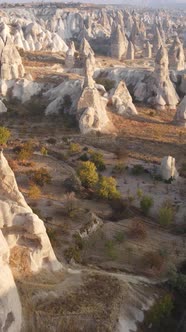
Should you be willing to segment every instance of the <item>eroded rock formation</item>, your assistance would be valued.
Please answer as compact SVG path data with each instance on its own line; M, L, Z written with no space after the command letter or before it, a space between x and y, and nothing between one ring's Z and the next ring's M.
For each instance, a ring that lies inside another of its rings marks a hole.
M126 55L127 47L128 42L127 41L124 33L119 25L115 26L115 24L114 24L112 29L111 42L111 47L110 51L111 53L111 57L115 58L119 60L121 60Z
M125 116L137 115L137 111L135 106L133 103L132 98L128 90L124 81L120 81L113 94L111 98L112 102L113 107L114 105L114 111L119 114Z
M86 74L84 84L84 88L81 95L77 105L77 117L79 124L80 131L84 134L95 131L106 131L109 126L109 122L110 122L108 118L106 109L107 99L101 96L95 85L95 83L92 77L93 72L92 71L91 63L88 56L85 66L85 72Z
M186 97L185 95L181 102L177 108L177 111L175 116L175 120L176 124L181 126L186 127Z
M43 223L27 204L23 196L20 192L17 185L14 174L9 165L2 152L0 154L0 227L11 251L13 252L17 251L18 253L25 250L25 259L22 266L17 267L21 270L21 268L25 271L37 272L43 268L46 268L52 270L57 270L61 269L61 265L56 258L52 248Z
M0 331L13 332L20 332L22 323L22 312L21 305L17 290L11 270L9 264L10 251L7 243L0 229Z
M23 77L25 73L24 68L22 64L22 60L16 48L12 42L11 43L11 39L6 40L5 43L0 37L0 61L1 69L0 76L1 80L12 80Z
M169 51L169 65L177 70L184 70L185 68L185 58L183 46L179 38L176 36L172 45Z
M175 162L175 158L174 158L170 156L167 156L162 159L160 169L160 174L163 180L167 180L167 181L171 179L177 179L178 177L178 173L176 169Z

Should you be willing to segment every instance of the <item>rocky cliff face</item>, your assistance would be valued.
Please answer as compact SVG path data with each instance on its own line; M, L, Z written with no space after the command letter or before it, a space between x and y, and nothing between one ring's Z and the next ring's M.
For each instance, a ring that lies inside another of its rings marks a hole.
M21 305L10 266L10 257L13 257L14 265L14 273L20 273L23 277L25 274L38 272L42 269L46 269L52 271L58 271L63 267L57 260L47 235L45 227L42 221L35 215L27 204L23 196L20 192L17 185L14 174L9 165L2 152L0 154L0 299L0 330L8 332L19 332L21 329L22 316L21 311Z

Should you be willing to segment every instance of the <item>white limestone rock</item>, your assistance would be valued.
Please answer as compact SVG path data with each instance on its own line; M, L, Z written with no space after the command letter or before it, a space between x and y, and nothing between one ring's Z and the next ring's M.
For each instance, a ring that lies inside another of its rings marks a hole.
M107 131L110 122L107 113L106 109L107 99L101 97L98 91L94 86L94 88L86 87L83 91L78 103L77 108L77 117L79 121L79 123L80 131L84 134L86 134L94 131L105 132Z
M129 41L126 55L126 59L129 60L134 60L135 56L135 49L133 44L132 41Z
M120 26L118 24L115 28L115 25L113 25L111 37L111 43L110 47L111 57L121 60L126 54L128 43L126 39L125 35Z
M0 75L1 80L10 80L19 78L23 77L25 73L21 58L16 48L11 41L11 39L8 39L4 44L4 46L0 55L1 68Z
M0 115L2 113L6 113L7 112L7 108L2 101L1 99L0 101Z
M98 230L103 224L103 223L102 219L98 217L95 213L89 212L87 216L87 220L86 224L82 226L78 233L79 235L82 239L89 238L89 236Z
M178 104L177 111L175 116L175 120L176 124L181 126L186 127L186 96L184 96L184 97L179 105Z
M20 332L22 323L22 310L20 301L17 290L11 270L9 266L9 261L10 251L7 243L0 229L0 331L13 332Z
M56 258L48 237L43 223L27 204L23 196L20 192L18 188L14 174L9 165L2 152L0 154L0 229L3 229L4 235L9 247L11 250L16 249L25 251L26 262L20 262L26 265L27 270L33 272L37 272L44 268L54 271L60 270L62 267Z
M185 68L185 60L184 49L182 44L178 36L176 36L172 45L169 51L169 65L177 70L184 70Z
M62 109L66 112L71 113L75 113L78 101L82 92L82 82L79 80L70 80L62 83L56 87L49 90L45 93L44 92L44 97L49 100L49 104L45 110L45 115L58 114ZM67 95L71 102L67 105L65 105L65 101Z
M125 116L129 116L138 114L138 113L134 104L133 103L132 98L128 90L124 81L120 81L113 94L111 97L112 103L115 109L115 112L121 115Z
M170 156L167 156L162 159L160 167L160 174L162 178L162 179L167 181L171 179L177 179L179 175L176 169L175 160L176 159Z

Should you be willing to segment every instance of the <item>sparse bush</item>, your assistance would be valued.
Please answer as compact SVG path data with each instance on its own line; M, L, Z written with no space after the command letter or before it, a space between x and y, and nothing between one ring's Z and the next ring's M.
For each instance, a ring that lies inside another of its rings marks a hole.
M139 187L137 190L137 195L138 199L141 199L143 196L143 192Z
M82 185L86 187L87 188L94 188L98 181L98 175L97 173L95 164L89 161L85 162L82 162L80 167L79 168L77 173L81 181Z
M75 193L73 192L69 193L67 193L64 197L64 208L67 214L70 215L72 211L73 212L77 207L77 200L75 196Z
M140 205L142 210L145 215L148 215L150 210L152 207L154 203L153 200L153 198L149 196L143 196L140 202Z
M47 156L48 154L48 153L47 149L43 146L41 149L41 153L43 156Z
M143 258L144 266L149 269L154 269L158 271L160 271L162 269L164 262L164 258L159 254L161 253L151 252L147 252L144 256Z
M97 193L100 198L107 199L119 199L121 195L120 194L116 187L116 180L112 177L108 177L104 176L100 178L98 185Z
M79 250L78 246L70 246L72 247L67 248L64 253L66 259L68 263L72 260L70 259L73 259L78 263L82 262L81 261L81 257L80 248Z
M156 302L147 314L147 316L146 320L148 325L151 324L156 328L156 331L158 331L160 327L161 327L164 320L171 316L171 312L172 312L174 306L172 297L170 294L166 294L160 299Z
M51 177L47 170L48 169L42 168L40 168L36 170L32 172L31 171L30 178L31 176L31 181L35 183L35 184L40 186L42 187L46 184L50 184L51 182Z
M147 237L147 233L146 226L140 221L133 221L130 227L130 233L132 237L140 239L145 239Z
M114 167L112 171L114 174L122 174L125 170L126 169L124 164L122 163L117 163Z
M102 171L104 171L106 168L103 157L103 154L98 152L92 152L91 155L90 159L95 165L97 169L97 170Z
M117 256L117 251L114 245L114 242L112 240L108 240L105 242L105 246L106 252L110 259L111 258L113 260L115 260L116 259L118 255Z
M144 174L145 170L143 166L139 164L136 164L136 166L135 164L131 170L132 175L138 176Z
M123 160L127 159L128 155L128 152L126 148L120 145L116 145L114 151L118 160Z
M39 187L37 185L33 184L31 186L30 184L29 193L28 191L29 198L34 199L39 199L41 195L41 191Z
M166 226L170 225L173 221L174 217L174 212L172 207L170 206L171 207L166 206L162 206L159 211L159 215L158 218L160 225Z
M116 221L120 220L125 219L131 216L131 211L130 213L128 202L121 198L119 199L113 199L109 201L111 207L113 212L112 211L112 216L110 218L111 220Z
M2 145L6 144L11 135L11 133L8 129L4 127L0 127L0 145Z
M126 237L125 238L125 233L122 231L118 231L114 236L114 240L118 243L120 244L123 243Z
M52 145L56 144L57 140L54 138L49 138L47 141L47 143Z
M69 150L70 154L76 154L81 152L81 146L77 143L71 143L70 146Z
M33 154L34 146L33 142L31 140L27 142L23 144L23 145L18 153L18 157L17 157L19 161L23 161L22 162L31 158Z
M87 153L85 153L81 155L79 159L82 161L85 161L83 162L89 161L89 155L88 157Z

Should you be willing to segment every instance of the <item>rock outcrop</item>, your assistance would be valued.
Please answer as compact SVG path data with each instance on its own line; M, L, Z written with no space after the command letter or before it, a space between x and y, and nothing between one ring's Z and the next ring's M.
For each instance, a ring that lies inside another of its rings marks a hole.
M10 251L7 243L0 229L0 331L13 332L20 332L22 323L22 312L21 305L17 290L11 270L9 264Z
M128 43L124 34L124 33L119 25L118 24L115 28L115 25L113 25L111 37L111 43L110 47L111 57L115 58L119 60L120 60L124 57L125 57L127 49L127 45Z
M75 61L75 50L76 52L74 42L72 41L69 46L69 48L67 52L66 53L65 61L65 65L68 69L72 69L74 67Z
M132 98L128 90L124 81L120 81L113 94L111 98L112 102L112 104L114 107L114 111L119 114L125 116L130 116L138 114L138 113L134 104L133 103Z
M77 118L79 122L79 126L81 133L86 134L91 132L100 131L98 132L106 131L109 125L109 121L106 109L107 99L101 96L95 85L92 75L93 75L93 70L91 62L91 53L87 58L85 65L85 77L83 91L78 102L77 107Z
M129 60L134 60L135 56L135 49L133 43L130 41L129 41L126 55L126 59Z
M11 39L6 40L4 43L2 39L0 39L0 66L1 64L0 79L3 80L12 80L23 77L25 73L21 58L16 48L12 42L11 43Z
M146 41L145 46L143 53L144 57L145 57L149 59L153 58L152 57L152 46L149 41Z
M160 32L157 26L156 25L155 29L153 41L153 53L155 53L155 55L160 48L164 44L162 38L160 34Z
M185 58L183 46L178 36L176 36L172 45L169 51L169 65L177 70L184 70L185 68Z
M16 254L17 258L21 254L25 261L20 261L19 266L16 268L25 272L37 272L44 268L54 271L58 270L62 268L61 264L57 260L52 248L43 223L27 204L23 196L20 192L17 185L14 174L9 165L2 152L0 154L0 227L7 242L12 254Z
M89 43L86 38L83 38L81 42L79 50L80 64L83 68L85 65L86 58L90 55L88 54L94 55L94 53Z
M175 120L176 124L181 126L186 127L186 97L185 95L181 102L177 108L177 111L175 116Z
M0 100L0 114L3 113L7 112L7 109L3 102Z
M162 179L167 181L171 179L177 179L178 177L178 173L176 169L175 162L175 158L174 158L170 156L167 156L162 159L160 167L160 174L162 178Z
M168 66L169 64L167 51L165 47L161 46L156 56L155 63L155 68L154 73L152 77L152 89L155 95L155 97L151 97L151 101L153 104L153 98L154 98L154 104L158 106L157 99L160 101L162 98L162 103L158 104L163 106L164 101L166 103L165 104L170 106L173 109L175 109L177 104L178 104L179 99L177 95L176 91L170 79Z

